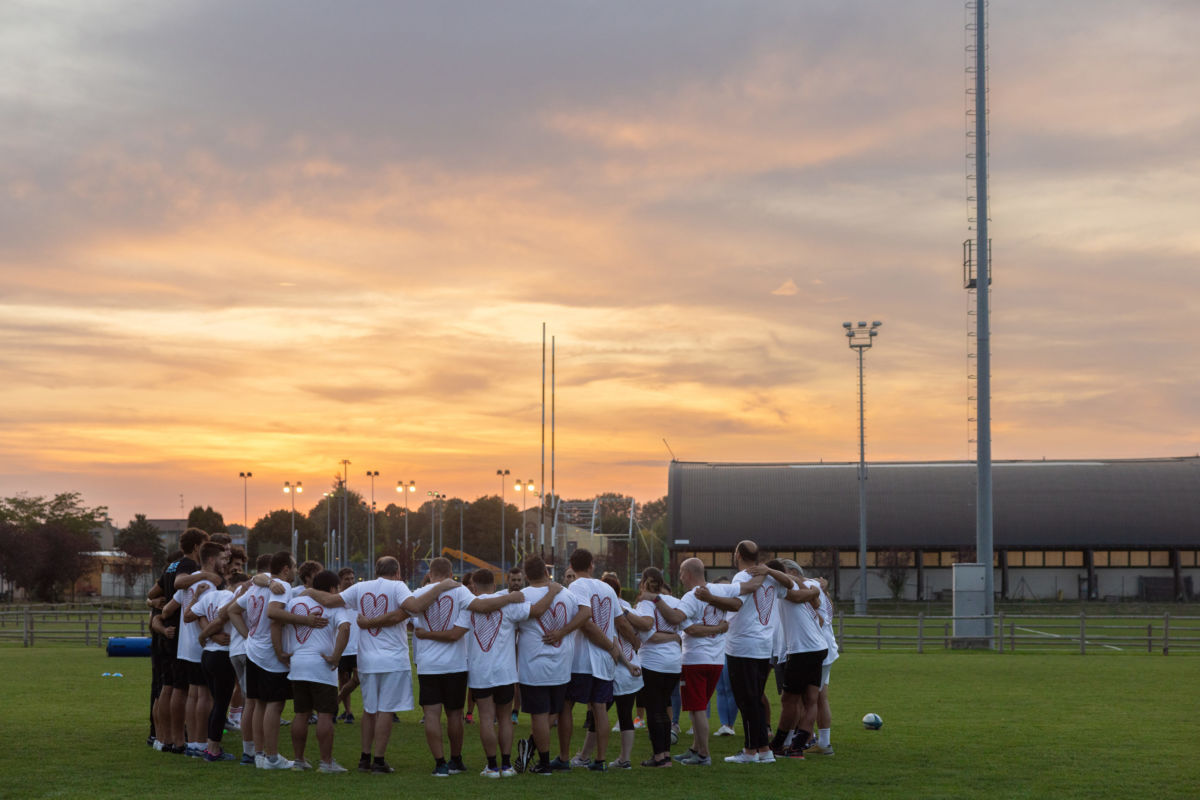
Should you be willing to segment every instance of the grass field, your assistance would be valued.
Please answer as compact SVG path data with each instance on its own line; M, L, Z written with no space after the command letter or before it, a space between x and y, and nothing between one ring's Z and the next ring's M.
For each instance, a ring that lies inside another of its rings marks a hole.
M0 651L6 679L0 686L0 797L142 797L152 792L173 798L205 797L272 798L319 796L523 797L535 792L571 797L748 798L806 795L824 798L898 797L911 798L1192 798L1200 796L1200 763L1196 758L1197 732L1189 728L1200 706L1200 658L1118 655L1101 658L1048 654L850 652L837 663L831 687L836 755L762 766L725 765L596 774L579 771L544 778L530 775L486 783L474 773L484 765L475 727L468 726L465 759L472 773L435 780L416 713L405 714L394 732L388 759L398 770L390 776L266 772L160 754L145 746L150 659L110 659L94 647L4 647ZM335 750L338 761L353 766L358 752L358 725L338 724ZM864 731L858 719L869 710L881 714L885 724L879 732ZM741 738L714 739L713 757L734 753ZM645 734L640 732L635 758L649 756ZM123 671L125 678L101 678L105 671ZM236 751L241 740L231 733L226 744Z

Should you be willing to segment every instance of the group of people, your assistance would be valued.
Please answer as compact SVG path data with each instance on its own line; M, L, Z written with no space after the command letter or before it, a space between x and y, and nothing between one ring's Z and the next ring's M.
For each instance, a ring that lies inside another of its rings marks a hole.
M418 705L436 777L464 773L464 707L475 707L487 778L506 778L525 772L544 776L578 767L594 771L633 768L636 710L642 709L651 747L643 768L712 765L708 708L720 681L727 681L744 725L743 748L723 761L760 764L813 752L832 755L827 687L837 648L831 627L833 607L821 581L808 578L794 561L761 561L754 542L740 542L733 555L737 571L729 582L707 582L703 562L692 557L679 564L679 597L672 594L661 570L649 566L628 601L614 573L596 576L592 553L575 549L563 584L553 581L544 561L535 554L513 569L502 589L490 569L477 570L456 582L448 559L433 558L424 585L414 591L401 579L397 559L381 557L373 580L358 581L348 568L338 575L311 561L298 567L289 551L259 557L253 578L245 573L245 553L216 536L189 528L180 538L180 549L151 592L154 669L150 743L163 751L272 769L347 772L333 757L334 716L353 721L349 697L356 688L362 693L360 772L392 773L386 754L395 716ZM672 697L691 718L693 740L686 752L673 755ZM772 729L766 687L773 665L781 698L778 724ZM224 730L241 728L241 758L222 749ZM309 728L315 721L318 757L314 766L305 755ZM291 724L292 758L280 754L280 726ZM519 711L529 715L531 734L517 741L514 733ZM586 710L581 736L575 731L575 705ZM611 733L617 733L616 758L609 760ZM296 714L290 722L282 718L289 699ZM617 725L609 729L609 710L615 706Z

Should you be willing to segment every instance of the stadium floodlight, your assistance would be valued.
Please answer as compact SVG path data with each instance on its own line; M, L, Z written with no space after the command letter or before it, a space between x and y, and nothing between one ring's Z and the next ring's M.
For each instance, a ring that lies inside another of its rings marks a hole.
M858 363L859 413L859 436L860 454L858 470L859 510L859 590L855 599L855 615L864 615L867 611L867 572L866 568L867 518L866 483L867 474L865 456L864 357L864 352L870 348L882 322L876 320L868 327L866 321L859 321L856 328L851 322L844 322L843 326L850 348L857 352Z

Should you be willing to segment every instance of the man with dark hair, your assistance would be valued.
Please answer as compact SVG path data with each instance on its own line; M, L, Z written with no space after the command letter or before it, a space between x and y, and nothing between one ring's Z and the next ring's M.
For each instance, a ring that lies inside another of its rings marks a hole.
M310 598L297 596L290 601L286 610L297 616L320 615L333 621L330 626L317 629L306 626L286 625L287 649L290 653L288 678L292 682L296 715L291 731L294 754L293 770L311 769L305 757L310 712L317 714L317 734L320 756L319 771L326 773L343 773L348 771L333 759L334 715L338 709L336 668L350 636L350 612L343 608L338 609L321 606ZM336 591L338 584L337 574L324 569L310 578L312 588L324 592Z
M225 607L235 598L232 591L220 588L207 591L200 595L185 614L185 619L191 614L200 619L199 643L203 647L202 665L211 698L211 708L207 721L207 745L203 754L208 762L234 760L235 756L223 750L222 739L227 723L226 711L236 683L236 678L229 656L229 646L233 629ZM248 580L247 576L236 573L229 578L237 584L242 584Z
M770 673L770 659L773 649L774 631L772 625L775 609L776 592L783 589L776 581L763 575L754 576L748 571L758 563L758 547L753 541L744 540L737 545L733 554L733 561L738 570L730 584L710 584L695 588L695 598L724 610L735 612L730 619L726 640L726 662L735 699L743 720L744 742L742 751L725 759L728 763L774 763L775 759L768 742L769 723L763 703L764 689Z
M247 557L245 549L237 544L230 547L229 566L230 573L246 573Z
M177 662L185 670L189 686L185 709L185 720L189 741L187 745L189 756L204 757L205 744L202 736L207 729L212 699L202 664L203 648L199 640L202 620L191 611L195 601L207 591L223 588L226 550L223 545L207 541L199 547L201 567L195 574L205 576L185 589L177 589L172 600L163 611L170 612L176 604L183 612L183 625L179 628ZM210 579L217 576L216 582Z
M325 568L321 562L313 560L307 560L298 567L296 575L301 584L306 588L311 587L313 577Z
M520 591L526 586L525 573L520 565L515 565L508 570L506 584L506 591Z

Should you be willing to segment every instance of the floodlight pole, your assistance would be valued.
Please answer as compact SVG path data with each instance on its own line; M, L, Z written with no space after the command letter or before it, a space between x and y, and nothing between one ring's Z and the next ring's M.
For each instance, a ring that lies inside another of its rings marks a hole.
M849 322L842 323L851 350L857 351L858 362L859 416L859 434L860 456L858 469L859 521L859 590L855 598L855 614L861 616L867 613L868 596L867 589L867 507L866 489L867 471L865 457L865 411L864 388L864 352L872 346L873 338L878 335L878 329L882 323L874 320L868 328L866 321L859 321L856 326Z

